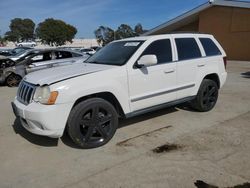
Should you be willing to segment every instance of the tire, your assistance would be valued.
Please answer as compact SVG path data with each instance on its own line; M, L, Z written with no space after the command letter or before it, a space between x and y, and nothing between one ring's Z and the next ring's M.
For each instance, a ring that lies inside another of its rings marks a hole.
M23 47L23 45L21 44L19 44L18 47Z
M77 144L80 148L87 149L96 148L102 146L106 144L111 140L115 133L117 129L118 123L118 115L114 107L110 103L103 99L99 98L93 98L82 102L76 105L72 110L69 116L67 126L67 130L70 137L76 145Z
M9 87L17 87L21 81L22 79L22 77L16 74L10 74L6 79L6 85Z
M213 109L216 104L218 97L219 89L217 84L213 80L205 79L202 82L197 95L196 97L191 103L192 108L198 111L203 112L207 112Z

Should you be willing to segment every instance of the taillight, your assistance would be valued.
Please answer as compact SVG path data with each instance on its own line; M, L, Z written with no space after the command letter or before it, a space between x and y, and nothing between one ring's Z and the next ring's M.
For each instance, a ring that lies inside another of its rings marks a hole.
M223 57L223 58L225 69L227 68L227 57Z

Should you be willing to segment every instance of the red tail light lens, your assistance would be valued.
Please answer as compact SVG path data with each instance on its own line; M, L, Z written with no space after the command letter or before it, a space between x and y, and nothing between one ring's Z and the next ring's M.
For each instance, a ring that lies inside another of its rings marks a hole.
M227 57L223 57L223 58L225 69L227 68Z

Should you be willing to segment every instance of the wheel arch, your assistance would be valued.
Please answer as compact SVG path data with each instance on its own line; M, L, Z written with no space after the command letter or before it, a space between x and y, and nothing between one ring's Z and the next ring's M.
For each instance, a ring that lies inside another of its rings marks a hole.
M204 77L203 80L206 79L213 80L217 85L219 89L221 85L219 77L217 73L211 73L213 74L209 74Z
M19 74L11 71L7 72L6 73L6 79L11 75L16 75L22 77L20 78L24 78Z
M91 98L99 98L103 99L107 101L113 105L117 112L120 117L125 117L125 114L121 105L113 93L109 92L99 92L101 93L96 93L81 97L76 100L72 108L74 108L78 103L79 105L79 103Z

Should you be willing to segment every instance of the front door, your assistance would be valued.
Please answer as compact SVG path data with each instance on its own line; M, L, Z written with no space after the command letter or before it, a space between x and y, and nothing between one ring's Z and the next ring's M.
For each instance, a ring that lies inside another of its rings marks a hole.
M131 112L143 109L172 101L176 100L176 93L175 89L176 83L176 62L173 62L172 44L170 39L161 39L163 40L158 40L151 43L141 55L156 55L158 61L157 65L152 66L148 67L136 68L131 69L128 74L129 82L130 102Z

